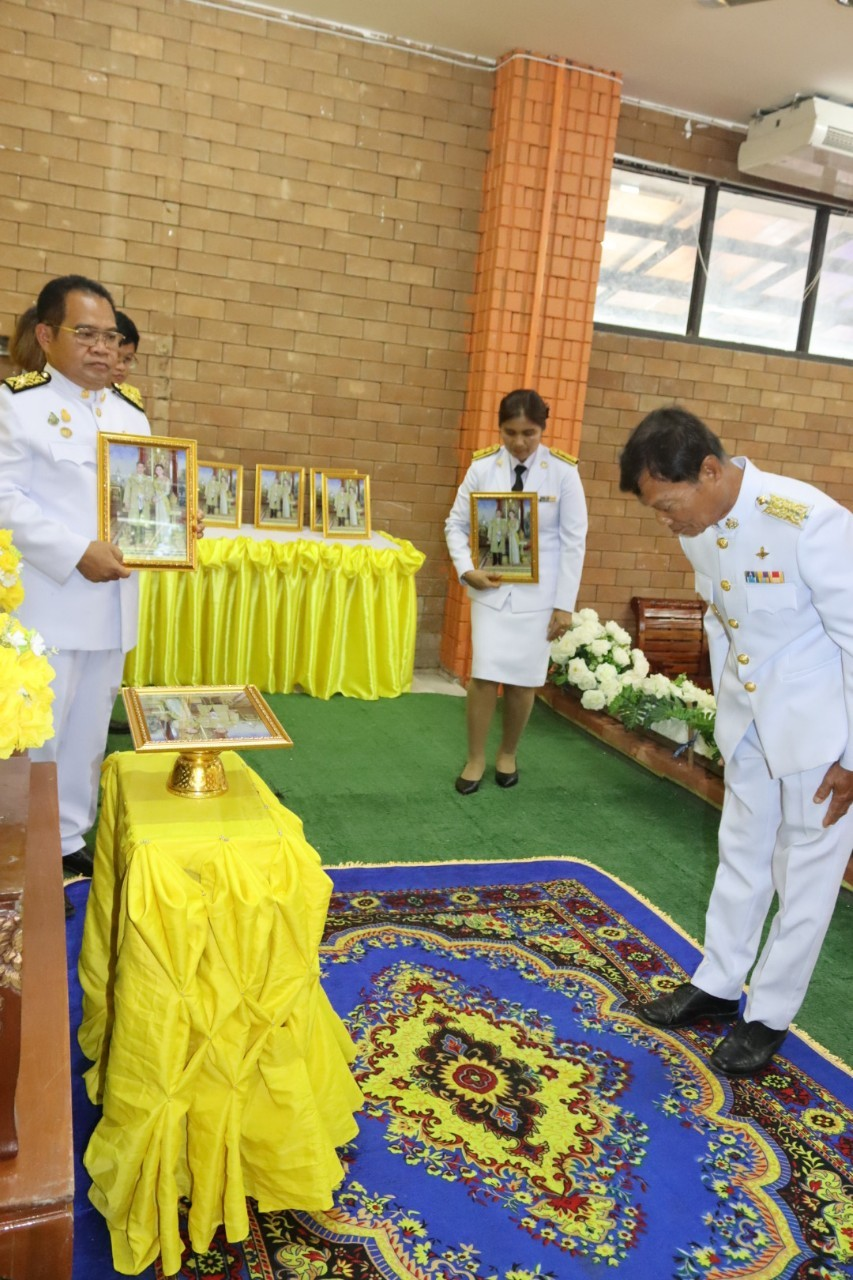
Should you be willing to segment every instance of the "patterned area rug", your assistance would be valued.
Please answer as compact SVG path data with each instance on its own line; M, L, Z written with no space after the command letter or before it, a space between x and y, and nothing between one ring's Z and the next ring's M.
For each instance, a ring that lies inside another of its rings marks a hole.
M217 1237L207 1254L186 1256L181 1277L233 1280L549 1280L609 1274L634 1280L836 1280L853 1275L853 1076L792 1033L778 1059L752 1080L727 1081L708 1070L707 1055L720 1033L711 1023L663 1035L632 1016L627 1002L642 994L667 990L695 967L696 948L631 891L585 863L564 860L332 869L335 887L323 956L325 987L359 1045L355 1067L366 1101L358 1137L343 1154L348 1174L329 1213L251 1213L251 1237L237 1246ZM79 1280L113 1276L106 1230L92 1209L78 1225Z

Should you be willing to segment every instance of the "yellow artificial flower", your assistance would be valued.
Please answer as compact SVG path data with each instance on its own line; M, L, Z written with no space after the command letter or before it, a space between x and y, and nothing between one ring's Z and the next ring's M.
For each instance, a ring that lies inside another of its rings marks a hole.
M52 707L54 695L49 686L55 674L48 660L43 639L35 630L24 627L11 611L18 607L25 595L20 580L20 555L12 542L12 534L7 530L0 530L0 759L6 759L14 752L40 746L54 734Z

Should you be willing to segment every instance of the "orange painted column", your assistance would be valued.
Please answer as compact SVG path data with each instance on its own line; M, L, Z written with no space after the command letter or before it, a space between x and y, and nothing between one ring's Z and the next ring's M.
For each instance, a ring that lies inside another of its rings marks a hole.
M475 450L497 442L497 411L501 398L512 389L533 386L551 406L546 442L578 455L593 328L593 314L620 102L621 77L557 59L517 51L506 56L497 68L490 152L486 171L470 347L469 378L460 438L460 480ZM470 669L470 625L467 596L451 570L441 650L442 666L464 680Z

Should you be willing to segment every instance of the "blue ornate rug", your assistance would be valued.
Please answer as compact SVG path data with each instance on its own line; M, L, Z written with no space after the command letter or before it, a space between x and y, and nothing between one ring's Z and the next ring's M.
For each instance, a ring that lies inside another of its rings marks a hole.
M335 888L323 954L325 988L359 1046L355 1067L366 1101L358 1138L343 1152L347 1173L333 1210L324 1214L251 1212L251 1237L237 1246L217 1237L206 1255L187 1254L180 1276L216 1280L539 1280L610 1275L627 1280L838 1280L853 1275L853 1075L791 1033L779 1058L753 1079L729 1081L710 1072L706 1059L720 1032L710 1023L664 1035L633 1017L626 1002L645 993L664 991L691 973L696 947L624 886L584 862L560 859L543 861L332 868ZM112 1278L107 1228L85 1198L86 1174L79 1172L74 1280ZM77 1081L74 1134L81 1151L97 1118ZM79 911L69 931L69 962L73 981L86 885L71 886ZM72 990L72 1024L79 1016L79 994ZM73 1069L83 1066L75 1041Z

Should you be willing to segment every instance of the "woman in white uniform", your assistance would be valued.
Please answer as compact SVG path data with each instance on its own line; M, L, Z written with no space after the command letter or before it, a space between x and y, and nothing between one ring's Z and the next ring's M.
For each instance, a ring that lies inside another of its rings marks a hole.
M467 585L471 606L473 661L467 700L468 757L455 785L461 795L477 792L486 768L486 740L496 706L499 685L503 685L502 736L495 763L495 783L504 788L518 783L517 747L531 711L536 691L547 678L550 644L571 625L583 563L587 525L586 503L575 459L541 444L550 409L535 390L524 389L511 392L500 403L498 418L501 444L477 453L460 487L445 527L448 548L459 578ZM516 490L537 494L539 575L538 583L503 582L501 573L475 567L470 548L470 495L477 492L504 493Z

